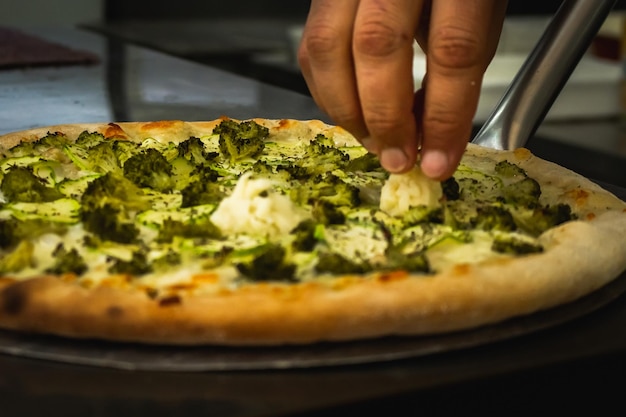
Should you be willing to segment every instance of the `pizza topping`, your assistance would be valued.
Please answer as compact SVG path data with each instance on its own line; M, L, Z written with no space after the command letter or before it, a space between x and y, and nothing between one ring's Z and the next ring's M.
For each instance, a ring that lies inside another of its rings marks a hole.
M219 227L225 235L245 233L261 235L265 235L271 238L275 238L288 233L304 219L305 213L297 208L288 197L274 191L272 182L266 179L254 179L250 173L245 173L241 177L233 190L231 195L223 200L211 216L211 221Z
M74 143L61 134L51 134L34 143L25 142L9 150L0 164L4 200L0 209L0 271L24 278L40 273L74 274L82 285L136 285L163 294L173 287L194 291L213 292L220 288L267 280L290 282L328 279L348 272L367 277L397 271L429 274L463 263L475 263L487 259L539 252L543 249L536 238L545 230L575 217L567 205L542 206L540 185L515 164L505 161L498 163L477 156L461 165L453 177L441 183L425 178L418 167L404 175L390 175L382 169L377 158L359 146L336 146L330 136L318 135L309 141L291 140L276 141L267 128L256 123L224 120L212 133L170 141L148 137L134 141L106 139L99 133L83 132ZM219 278L199 285L191 282L190 276L209 273Z
M381 210L395 216L399 216L406 212L409 208L422 205L428 207L437 207L443 195L441 183L430 179L423 174L417 165L412 170L404 174L392 174L382 188L380 206Z

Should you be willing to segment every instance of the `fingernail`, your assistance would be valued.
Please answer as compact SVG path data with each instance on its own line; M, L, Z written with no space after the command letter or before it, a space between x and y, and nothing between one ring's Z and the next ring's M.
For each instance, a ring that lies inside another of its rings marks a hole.
M378 150L373 139L370 137L365 137L359 140L363 147L369 152L373 154L377 154Z
M440 150L430 150L425 152L421 155L421 159L420 166L423 173L427 176L433 178L439 178L444 174L448 167L448 157L446 153Z
M402 172L402 171L406 170L408 162L408 158L402 150L398 148L386 148L381 151L380 159L381 165L388 171L392 173Z

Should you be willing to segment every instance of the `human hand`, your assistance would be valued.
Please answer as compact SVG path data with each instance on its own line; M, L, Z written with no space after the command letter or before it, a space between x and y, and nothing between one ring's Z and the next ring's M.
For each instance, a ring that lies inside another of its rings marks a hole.
M452 175L458 164L471 134L473 118L477 107L483 75L496 50L506 10L506 0L312 0L298 56L303 75L314 99L335 123L347 129L371 152L378 155L384 168L393 173L407 172L419 158L422 171L433 179L444 180ZM412 67L414 54L413 47L416 39L426 56L426 72L421 89L415 92Z

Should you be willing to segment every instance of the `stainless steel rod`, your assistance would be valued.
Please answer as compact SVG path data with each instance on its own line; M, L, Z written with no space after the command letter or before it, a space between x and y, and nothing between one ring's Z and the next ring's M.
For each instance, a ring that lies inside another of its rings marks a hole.
M538 42L512 81L505 93L473 140L473 143L497 149L512 149L523 146L535 132L543 120L575 68L583 56L616 2L615 0L565 0L554 15Z

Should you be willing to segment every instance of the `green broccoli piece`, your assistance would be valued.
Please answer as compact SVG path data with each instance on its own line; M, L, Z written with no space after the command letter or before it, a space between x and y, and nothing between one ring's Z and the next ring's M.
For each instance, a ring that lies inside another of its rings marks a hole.
M121 243L133 243L137 241L139 231L126 212L119 207L114 206L110 204L105 205L93 208L87 211L83 210L81 214L81 220L83 223L85 230L96 235L99 239Z
M452 201L460 199L460 187L458 183L454 177L450 177L450 178L442 182L441 183L442 191L446 201Z
M221 188L218 183L206 181L202 179L193 182L183 189L181 192L182 197L181 208L189 207L208 204L219 204L225 196L224 192Z
M48 132L47 135L39 139L33 143L34 149L41 153L45 152L53 148L62 149L66 145L70 143L68 137L62 133L58 132L53 132L55 133Z
M293 235L292 248L298 252L311 252L317 243L315 235L317 224L313 219L305 219L298 224L289 234Z
M279 174L286 173L291 180L300 181L305 181L310 179L316 175L311 172L306 168L302 166L294 164L280 164L276 166L276 172Z
M123 168L124 176L140 187L148 187L161 192L169 192L173 190L175 186L175 182L173 176L173 167L158 150L150 148L132 156L124 163Z
M345 170L351 172L369 172L377 170L381 168L380 162L378 158L375 154L367 153L363 155L354 159L349 160L345 167Z
M327 174L315 176L305 183L298 187L294 187L290 193L290 198L295 202L302 205L308 204L313 205L316 201L323 200L333 205L354 207L360 204L359 190L356 186L346 183L334 174Z
M518 177L523 178L527 177L526 172L520 167L505 160L498 162L495 166L495 171L499 176L507 178L513 178Z
M247 278L256 281L284 281L289 282L294 281L296 267L293 263L286 261L286 249L279 244L267 244L260 253L255 256L251 261L236 263L235 266L240 273Z
M232 120L224 120L214 129L213 133L219 135L219 149L223 158L229 161L231 165L243 160L254 158L261 154L265 146L265 140L269 135L269 129L260 125L253 121L247 121L239 123Z
M99 207L110 206L132 212L142 211L150 208L150 203L143 191L132 182L123 176L110 172L90 182L83 194L81 200L82 211L87 212Z
M169 250L166 254L154 260L152 264L153 269L158 270L166 270L181 264L182 260L181 254L173 250Z
M211 222L209 218L204 218L189 222L185 222L174 220L168 218L164 221L159 230L159 233L156 239L158 243L171 243L175 237L180 237L193 239L197 238L202 239L218 239L222 238L221 231Z
M505 186L502 191L503 193L505 203L526 208L534 208L539 206L539 198L541 194L541 189L539 183L531 178L527 177L522 180Z
M559 204L552 206L545 206L536 208L530 211L513 211L515 222L520 229L533 236L538 236L545 231L568 221L576 219L576 216L571 212L571 207L565 204Z
M113 148L114 146L113 142L102 141L96 144L92 144L90 148L75 144L64 147L64 151L79 169L102 173L112 172L121 173L121 165L117 156Z
M178 152L178 156L182 157L195 165L204 165L214 160L219 154L212 152L207 152L201 139L192 136L192 137L179 143L177 147Z
M26 268L33 267L34 265L34 260L33 256L34 252L34 244L27 240L21 242L9 253L0 258L0 273L4 274L14 272L18 272Z
M328 225L335 224L344 224L346 220L345 214L337 208L338 207L326 200L321 199L313 203L312 211L312 215L316 222L320 224Z
M330 139L320 134L305 147L305 151L302 159L298 160L296 164L306 168L312 174L316 174L320 175L331 172L337 169L344 169L349 161L349 155L336 147Z
M21 141L18 144L10 148L9 151L12 157L21 157L32 156L34 152L34 146L33 142L25 141Z
M316 271L322 273L329 273L337 275L354 274L361 274L373 271L372 268L367 262L356 262L336 253L323 251L318 254L317 261L315 268Z
M496 206L478 206L476 216L472 219L471 223L474 228L489 231L495 230L500 231L513 231L517 229L517 226L511 212L502 207Z
M137 143L132 141L126 140L117 140L113 142L113 150L115 153L119 162L123 165L129 159L133 156L141 151L141 146Z
M65 196L61 192L54 188L45 186L42 180L34 174L32 168L28 167L13 166L5 173L0 184L0 190L9 202L28 202L33 203L54 201Z
M385 265L382 266L382 269L387 271L400 270L404 271L425 273L430 272L430 265L427 258L423 252L405 254L399 250L392 246L390 246L387 251L387 257Z
M444 213L440 207L435 208L431 208L425 205L420 205L418 206L412 206L403 214L401 219L403 224L408 227L423 223L443 223Z
M60 275L70 273L80 276L87 271L88 267L85 261L75 248L67 250L63 244L59 244L53 252L55 259L55 264L44 272Z
M48 233L62 234L66 232L67 226L63 224L40 219L19 220L15 218L0 219L0 248L5 249L17 246L22 240L31 240Z
M491 249L496 252L506 254L519 255L537 253L543 252L543 248L540 244L529 242L517 237L509 235L504 236L495 236Z
M84 148L88 149L97 145L104 142L105 140L104 136L100 133L96 132L82 131L74 143Z
M130 260L124 260L116 258L111 258L113 264L108 268L108 272L116 274L143 275L153 271L152 265L148 262L146 254L142 250L134 251Z

